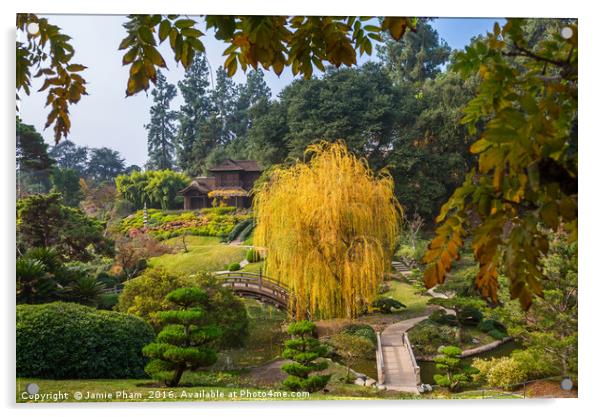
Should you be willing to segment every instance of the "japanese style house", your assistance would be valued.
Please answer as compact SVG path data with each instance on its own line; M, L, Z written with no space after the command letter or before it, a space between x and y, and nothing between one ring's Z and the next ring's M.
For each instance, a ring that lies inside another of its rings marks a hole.
M188 186L179 192L184 198L184 210L191 210L212 207L213 200L222 201L228 205L240 208L249 208L252 204L252 199L249 193L255 182L261 174L261 170L256 161L250 160L240 160L226 159L216 166L212 167L209 171L211 175L206 177L195 177Z

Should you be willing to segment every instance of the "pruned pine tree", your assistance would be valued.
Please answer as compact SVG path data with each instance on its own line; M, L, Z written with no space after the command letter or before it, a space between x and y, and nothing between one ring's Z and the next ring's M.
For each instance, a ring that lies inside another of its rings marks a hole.
M178 385L185 371L194 370L202 366L209 366L217 361L217 352L211 347L211 343L221 336L221 331L219 327L207 324L206 311L200 306L207 301L207 294L199 288L178 288L166 295L166 301L174 305L175 309L159 312L158 317L164 327L157 336L155 341L143 348L143 354L152 359L145 368L146 372L154 378L164 382L167 386L174 387Z

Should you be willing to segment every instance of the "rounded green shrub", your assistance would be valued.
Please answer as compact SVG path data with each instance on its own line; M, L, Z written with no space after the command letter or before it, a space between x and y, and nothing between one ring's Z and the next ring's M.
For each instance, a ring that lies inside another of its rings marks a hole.
M228 265L228 271L237 271L241 269L241 267L239 263L235 262Z
M390 297L379 297L373 302L372 306L384 314L389 314L393 313L393 310L401 309L407 307L397 300Z
M342 333L363 337L369 340L373 345L377 345L377 338L376 333L373 328L369 325L365 324L351 324L343 327Z
M506 335L508 334L499 331L495 329L488 332L488 335L496 339L501 340L508 336Z
M140 378L145 376L144 372L145 360L141 351L144 346L153 340L154 333L151 327L141 319L131 315L109 311L103 311L73 303L56 302L47 304L33 305L18 305L16 312L16 357L17 377L35 377L53 379L126 378Z
M525 374L527 379L531 380L558 375L560 371L557 366L557 360L554 355L540 348L530 348L523 350L514 350L511 355L511 358L517 361Z
M497 330L499 332L505 334L503 335L507 335L507 330L505 326L501 323L498 321L491 319L484 319L478 324L477 329L485 333L488 333L493 330Z
M457 326L457 319L455 315L446 313L445 310L438 310L429 315L429 320L436 323L444 325L453 326Z

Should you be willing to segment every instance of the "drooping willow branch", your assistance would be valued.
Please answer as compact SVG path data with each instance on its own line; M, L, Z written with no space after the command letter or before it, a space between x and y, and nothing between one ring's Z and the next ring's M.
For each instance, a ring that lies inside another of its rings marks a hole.
M254 243L267 249L266 274L284 281L294 294L290 311L300 318L308 313L313 317L355 317L363 312L373 301L385 273L388 269L401 223L401 208L394 196L393 179L386 173L375 175L364 161L353 156L342 141L333 144L322 142L308 148L306 155L308 162L298 162L290 167L277 167L272 171L269 179L259 185L255 192L254 207L257 220Z

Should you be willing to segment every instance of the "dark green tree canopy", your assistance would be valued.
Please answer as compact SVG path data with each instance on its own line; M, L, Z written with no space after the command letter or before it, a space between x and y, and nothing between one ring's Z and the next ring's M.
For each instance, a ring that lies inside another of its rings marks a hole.
M95 148L90 150L90 156L87 169L87 174L91 179L100 183L103 182L112 182L114 178L121 174L125 171L124 159L120 156L119 152L105 147L100 148Z
M329 68L323 78L317 79L295 81L281 92L281 100L287 107L287 121L289 133L287 139L291 157L302 157L307 145L320 139L331 141L344 138L351 151L366 157L372 167L379 168L383 166L383 158L397 135L398 122L401 116L396 107L402 98L400 92L393 87L385 70L380 64L368 63L357 69L340 69Z
M68 206L77 207L84 198L84 194L80 184L80 177L76 171L68 168L64 169L59 168L55 168L52 172L51 178L52 186L51 192L61 193L63 202Z
M42 172L44 171L49 172L55 162L53 158L48 153L48 146L44 141L43 137L37 132L34 126L25 124L17 116L16 123L16 147L17 169L23 171Z
M50 174L56 161L48 154L48 146L44 141L42 136L35 130L34 126L24 124L17 116L16 123L16 154L17 176L17 191L18 195L24 195L37 192L46 192L50 187Z
M97 220L86 216L80 209L69 207L64 205L60 194L56 193L32 195L17 201L17 248L22 253L33 247L55 247L58 252L67 259L79 259L84 260L89 259L92 254L90 249L99 254L112 254L112 242L104 237L104 224Z
M49 155L56 160L59 167L66 169L72 169L78 173L78 175L83 176L86 174L88 163L88 156L89 148L80 146L69 140L65 140L52 147Z

